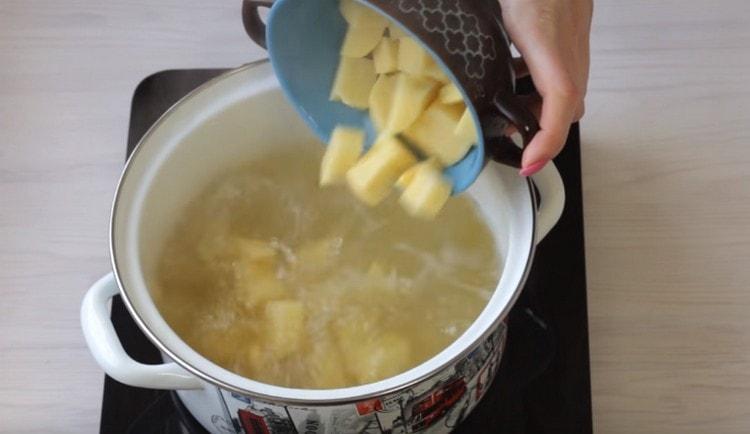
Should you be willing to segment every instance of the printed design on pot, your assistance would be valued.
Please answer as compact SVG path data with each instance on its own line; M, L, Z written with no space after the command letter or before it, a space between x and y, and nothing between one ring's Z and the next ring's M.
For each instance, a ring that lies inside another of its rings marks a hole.
M225 415L214 415L211 419L218 432L253 434L290 434L294 433L321 434L339 433L392 434L425 432L434 433L447 433L454 429L468 414L485 394L491 383L499 366L506 338L506 327L503 322L495 332L470 353L453 365L446 368L431 378L399 393L350 404L333 406L303 407L272 404L250 397L217 389L222 400Z
M494 39L482 31L479 25L479 18L474 14L465 10L459 0L398 0L398 6L400 11L406 14L416 14L420 17L423 28L429 32L441 35L445 50L449 53L462 58L466 75L471 78L480 80L484 78L486 73L485 65L497 59L497 53Z

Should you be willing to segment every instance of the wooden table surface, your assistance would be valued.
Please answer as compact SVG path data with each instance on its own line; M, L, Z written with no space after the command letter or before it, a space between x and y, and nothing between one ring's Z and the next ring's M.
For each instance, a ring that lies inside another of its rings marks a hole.
M594 22L592 71L587 115L583 123L583 165L594 419L597 433L750 433L750 53L750 3L745 0L597 0ZM0 432L87 433L98 431L102 375L84 345L78 319L79 304L87 286L109 270L107 231L110 203L123 161L131 94L141 78L161 69L236 66L264 55L246 39L239 18L239 1L145 0L96 1L4 0L0 1Z

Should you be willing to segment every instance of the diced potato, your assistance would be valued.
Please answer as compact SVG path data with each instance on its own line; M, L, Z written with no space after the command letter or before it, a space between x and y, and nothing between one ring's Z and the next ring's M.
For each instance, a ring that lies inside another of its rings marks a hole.
M412 166L400 176L396 183L396 187L402 191L406 189L413 180L418 170L423 166L427 164L433 165L438 171L442 172L443 168L437 160L433 157L430 158Z
M346 374L343 357L337 346L327 341L316 342L310 354L308 364L309 376L313 383L313 388L333 388L344 387L351 384Z
M349 127L337 126L333 131L321 163L320 178L319 182L321 186L326 186L345 182L345 174L357 161L363 150L365 137L365 133L363 130Z
M305 310L302 302L295 300L277 300L268 302L265 309L265 317L268 322L268 332L267 336L269 348L277 357L282 358L299 351L303 342L305 337Z
M373 52L373 57L376 73L383 74L394 72L398 69L398 50L399 44L397 40L387 37L383 37Z
M361 383L365 384L383 380L406 371L411 367L411 347L406 339L394 333L387 333L369 339L361 340L355 345L342 349L347 361L347 368L354 377Z
M391 22L388 26L388 28L389 36L394 39L397 39L409 37L409 35L396 24Z
M344 103L352 107L360 109L367 109L369 96L376 79L374 64L371 59L342 57L339 64L337 73L333 85L331 95L331 100L340 100Z
M380 75L372 89L369 100L370 112L370 117L375 127L378 132L382 131L386 126L391 108L397 81L397 76L393 75Z
M423 74L424 76L429 77L440 82L440 83L447 84L451 82L450 78L448 76L437 63L434 59L430 58L427 63L424 69Z
M271 266L275 265L277 258L277 251L270 242L260 240L241 238L237 238L234 242L240 261L244 262L261 264Z
M399 201L403 208L411 215L418 218L431 219L435 218L446 203L452 192L452 187L450 183L442 174L439 168L428 161L419 164L413 178L401 195Z
M303 244L295 251L296 261L296 268L299 273L307 275L307 277L325 272L329 268L335 264L341 252L342 242L340 238L333 237L310 241Z
M450 83L443 86L440 91L438 99L441 103L446 104L452 104L459 103L463 102L463 96L457 86L452 83Z
M349 26L340 52L342 56L357 58L369 55L381 41L383 34L383 28L362 26Z
M372 148L365 155L347 174L348 185L357 198L371 206L376 205L386 198L398 177L408 168L416 163L416 159L408 149L395 137L386 136L380 138Z
M264 367L267 367L269 363L272 363L271 356L267 351L264 351L262 345L256 341L251 343L247 343L247 349L244 356L246 361L245 365L253 371L249 373L254 376L250 378L255 378L261 381L261 378L258 378L264 370ZM231 346L229 347L236 351L236 349Z
M416 121L425 109L435 98L438 88L438 83L428 78L417 77L402 73L397 75L397 80L395 88L391 110L388 116L388 121L385 130L393 134L400 133L406 129Z
M255 309L270 301L282 299L288 297L290 292L285 284L277 278L275 271L271 268L260 267L258 265L239 262L234 265L234 289L238 302L247 309Z
M403 191L411 182L413 179L415 174L418 169L419 165L415 163L415 165L411 167L402 174L398 179L395 184L397 188Z
M436 102L429 107L416 122L403 133L405 137L427 155L436 157L441 164L447 167L461 160L475 142L465 137L459 137L454 132L460 120L463 109L456 105L446 105Z
M418 42L411 38L404 37L399 39L398 62L399 70L415 75L425 75L425 69L429 66L432 59L430 55Z
M454 131L455 136L462 142L466 142L477 143L478 137L477 129L472 115L470 110L466 108L459 121Z
M339 5L339 10L344 18L350 26L363 27L372 27L381 29L381 34L388 24L388 19L377 11L352 0L342 0Z

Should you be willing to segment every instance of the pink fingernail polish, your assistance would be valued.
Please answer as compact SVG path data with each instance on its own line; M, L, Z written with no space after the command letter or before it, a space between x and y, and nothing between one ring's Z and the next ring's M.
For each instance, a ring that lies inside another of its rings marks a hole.
M549 161L547 158L543 160L539 161L521 169L519 173L521 176L526 177L531 176L539 172Z

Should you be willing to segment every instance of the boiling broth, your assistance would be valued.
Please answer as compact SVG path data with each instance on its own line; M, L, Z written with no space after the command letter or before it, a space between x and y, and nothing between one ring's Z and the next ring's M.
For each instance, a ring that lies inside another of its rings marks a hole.
M492 235L474 203L465 196L452 198L434 222L409 218L393 198L373 209L359 203L341 187L321 189L317 186L320 147L310 144L292 152L274 152L234 172L222 175L191 203L166 241L151 287L156 304L170 326L195 350L224 368L268 384L300 388L338 388L374 382L408 370L440 352L467 329L487 303L499 279L500 263Z

